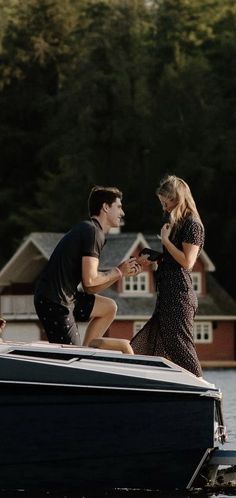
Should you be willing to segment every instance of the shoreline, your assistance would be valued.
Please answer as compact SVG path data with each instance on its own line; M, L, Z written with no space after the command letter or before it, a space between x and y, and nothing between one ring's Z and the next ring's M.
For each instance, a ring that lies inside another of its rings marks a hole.
M218 368L225 369L236 369L236 361L234 360L226 360L224 361L220 360L202 361L200 360L201 367L204 369L214 369Z

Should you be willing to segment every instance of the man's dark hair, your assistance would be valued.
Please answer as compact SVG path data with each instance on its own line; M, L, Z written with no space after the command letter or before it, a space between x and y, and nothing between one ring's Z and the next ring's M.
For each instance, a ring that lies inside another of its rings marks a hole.
M99 215L102 207L103 203L107 203L110 207L114 201L115 202L117 198L118 198L122 200L122 193L118 188L114 187L112 187L94 186L89 194L88 203L89 216Z

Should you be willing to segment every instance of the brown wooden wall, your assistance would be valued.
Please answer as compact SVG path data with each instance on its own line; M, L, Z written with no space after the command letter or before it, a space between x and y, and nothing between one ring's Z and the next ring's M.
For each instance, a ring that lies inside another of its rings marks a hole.
M236 334L234 324L234 322L226 321L219 321L214 323L213 328L213 342L203 344L197 342L196 347L199 359L202 361L215 361L219 360L224 361L228 360L229 361L236 360ZM133 320L125 320L123 321L115 321L110 328L109 332L106 335L110 337L124 338L130 340L133 335Z

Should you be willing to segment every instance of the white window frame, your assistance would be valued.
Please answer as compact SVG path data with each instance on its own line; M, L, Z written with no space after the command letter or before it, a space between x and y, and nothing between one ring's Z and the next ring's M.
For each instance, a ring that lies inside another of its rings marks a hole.
M133 324L133 336L135 336L141 329L145 324L147 322L143 321L134 321Z
M194 324L194 342L196 343L200 343L204 344L213 342L213 331L212 322L208 321L201 322L196 321Z
M193 287L197 295L201 294L202 292L202 276L201 272L193 272L191 273L192 279Z
M143 272L135 276L128 277L123 277L122 286L122 291L124 295L140 296L144 295L148 295L150 294L149 287L150 284L149 279L149 272ZM144 288L143 289L140 287L144 286Z

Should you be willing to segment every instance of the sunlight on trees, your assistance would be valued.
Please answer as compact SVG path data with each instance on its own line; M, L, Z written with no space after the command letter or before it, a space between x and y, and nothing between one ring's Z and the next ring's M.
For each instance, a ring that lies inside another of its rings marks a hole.
M1 55L0 74L0 121L1 177L4 188L0 194L2 243L0 258L2 262L9 256L22 236L33 230L66 230L81 217L86 215L86 198L90 187L96 183L117 185L123 190L126 215L125 229L156 233L161 221L161 213L158 209L154 192L161 176L167 172L183 176L191 185L207 230L207 248L223 279L227 273L227 286L235 292L231 266L236 238L234 196L236 144L235 139L236 115L235 89L236 81L235 57L236 47L236 5L234 0L70 0L0 0L1 15L0 24ZM219 229L223 223L224 227L219 240Z

